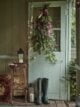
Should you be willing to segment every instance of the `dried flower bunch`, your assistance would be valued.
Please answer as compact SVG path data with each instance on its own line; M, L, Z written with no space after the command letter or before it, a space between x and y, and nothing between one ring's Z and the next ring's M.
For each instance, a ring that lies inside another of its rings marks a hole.
M46 4L41 11L41 12L36 19L34 23L33 30L33 34L31 38L32 46L33 47L33 51L38 53L39 54L44 54L47 60L48 59L51 63L55 63L56 61L55 53L54 52L56 48L55 49L56 46L55 37L53 29L52 20L50 16L49 15L48 11L48 7Z

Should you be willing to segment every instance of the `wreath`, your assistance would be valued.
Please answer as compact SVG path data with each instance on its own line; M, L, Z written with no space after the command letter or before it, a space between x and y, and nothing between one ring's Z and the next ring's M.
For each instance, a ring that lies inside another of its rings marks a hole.
M54 52L56 49L55 35L53 30L53 26L52 23L53 23L51 18L48 13L48 8L47 7L49 6L45 5L41 11L41 12L37 18L36 19L33 26L33 33L31 39L32 46L33 50L33 52L35 52L39 54L43 54L47 60L48 59L51 63L55 63L56 61L55 53Z
M9 96L10 96L10 89L11 91L10 86L10 81L6 76L2 75L0 75L0 83L3 88L4 86L4 91L3 95L0 95L0 101L7 101Z

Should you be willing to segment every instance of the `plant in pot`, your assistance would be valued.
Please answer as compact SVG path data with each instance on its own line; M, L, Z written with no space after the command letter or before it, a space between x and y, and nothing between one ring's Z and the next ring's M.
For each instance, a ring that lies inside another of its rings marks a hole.
M76 95L76 89L77 91L76 86L76 70L75 66L76 62L75 61L71 61L70 65L69 66L69 70L68 74L70 83L70 99L73 101L75 101Z

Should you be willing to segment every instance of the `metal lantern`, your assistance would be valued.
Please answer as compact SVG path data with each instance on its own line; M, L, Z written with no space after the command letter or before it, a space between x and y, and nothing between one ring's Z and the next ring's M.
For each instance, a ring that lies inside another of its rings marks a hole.
M21 48L17 51L18 57L18 59L19 63L23 63L24 56L24 52Z

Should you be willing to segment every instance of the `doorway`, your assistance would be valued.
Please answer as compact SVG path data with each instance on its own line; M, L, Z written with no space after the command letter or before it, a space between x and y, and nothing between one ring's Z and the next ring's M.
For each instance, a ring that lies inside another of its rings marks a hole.
M69 25L65 23L67 23L67 17L69 17L65 14L66 12L66 7L67 3L66 2L62 2L58 1L56 2L46 2L50 4L48 9L49 13L52 18L53 21L54 31L56 39L56 43L57 45L55 53L57 60L55 64L52 64L45 60L44 55L39 55L34 59L36 60L29 60L29 82L32 82L38 78L41 77L41 78L46 77L49 79L48 96L49 99L58 99L62 100L65 99L65 100L67 99L68 91L68 87L66 81L62 78L66 76L66 67L67 63L68 63L66 59L67 57L68 52L69 52L68 48L65 48L70 44L66 44L68 43L66 37L67 39L67 33L66 35L67 29L67 25ZM44 2L33 2L29 3L29 9L28 20L30 24L37 16L40 10L43 6L44 4L45 6L45 2ZM29 59L32 53L30 49L29 50ZM29 37L31 33L29 30Z

